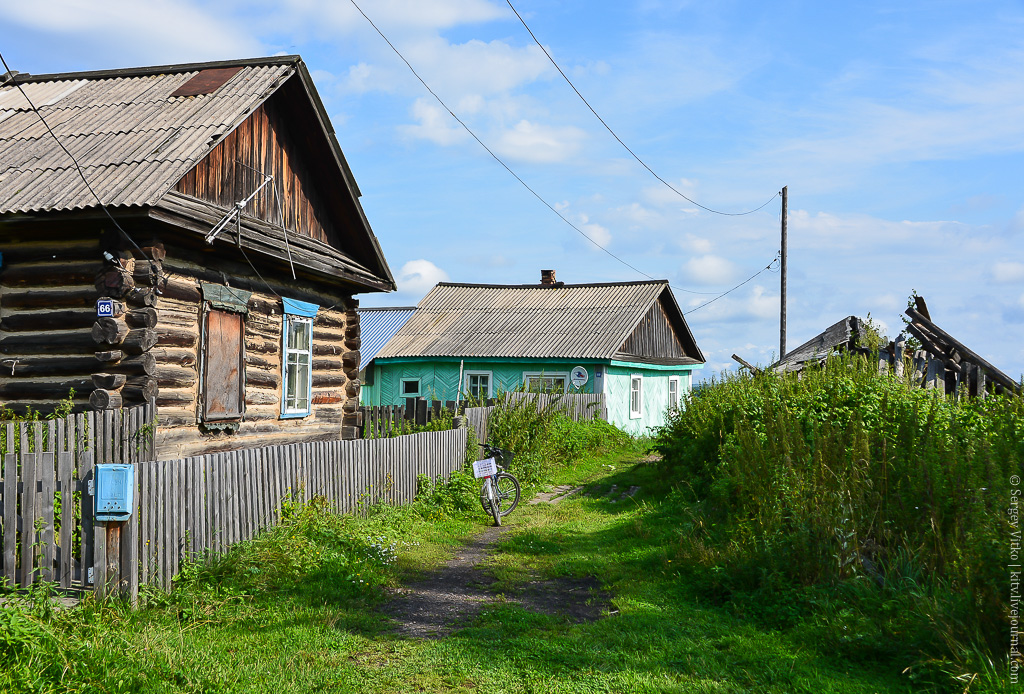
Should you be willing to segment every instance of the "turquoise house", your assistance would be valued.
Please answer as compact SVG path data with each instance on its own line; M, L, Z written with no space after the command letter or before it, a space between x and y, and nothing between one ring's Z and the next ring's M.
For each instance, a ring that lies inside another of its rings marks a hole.
M553 271L543 271L540 285L495 285L440 283L433 288L365 366L361 402L368 406L403 404L408 396L446 401L489 398L500 392L523 388L548 392L604 393L610 422L634 434L664 424L667 409L680 406L692 386L692 371L702 368L705 360L666 281L583 284L556 283Z

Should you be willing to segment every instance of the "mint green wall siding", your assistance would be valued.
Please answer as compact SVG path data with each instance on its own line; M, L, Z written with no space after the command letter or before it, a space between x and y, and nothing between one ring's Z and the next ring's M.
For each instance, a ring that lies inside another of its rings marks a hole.
M581 392L592 393L605 393L610 422L634 435L649 433L650 429L664 424L668 403L668 385L670 376L678 376L680 381L680 397L684 398L692 386L692 370L688 368L663 369L581 362L564 363L550 362L537 363L523 362L477 362L465 361L464 371L490 371L492 376L492 393L515 390L521 387L526 372L542 372L546 374L567 374L573 366L583 365L591 376ZM421 361L377 364L373 386L363 386L361 401L363 405L404 405L406 396L401 393L401 381L405 379L420 379L419 395L430 400L455 400L459 385L459 362ZM634 419L630 415L630 381L633 374L642 375L642 416Z
M680 399L684 398L692 386L692 377L690 369L668 370L658 370L614 365L608 367L605 386L606 402L610 422L631 434L638 435L649 433L651 428L662 426L665 422L668 407L669 377L678 376L680 383ZM631 380L633 375L640 375L642 379L641 395L642 407L642 417L632 419L630 410Z
M420 379L420 395L430 400L455 400L457 392L465 389L459 387L460 362L416 361L418 362L381 363L377 365L373 386L364 387L360 402L365 405L402 405L406 396L401 393L401 382L406 379ZM492 394L502 391L514 391L522 386L525 373L568 374L573 366L581 365L588 369L590 379L580 392L593 393L595 381L595 365L587 362L558 363L502 362L491 362L465 361L463 373L470 371L490 371L492 380Z

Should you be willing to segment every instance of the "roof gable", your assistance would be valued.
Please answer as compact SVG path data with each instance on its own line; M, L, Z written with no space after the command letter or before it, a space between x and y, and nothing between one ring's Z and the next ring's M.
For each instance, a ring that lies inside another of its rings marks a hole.
M697 360L703 362L704 358L678 309L673 301L666 307L663 303L665 296L660 295L620 347L616 357L625 360L637 359L669 363L679 360ZM674 313L675 321L669 318Z
M692 339L665 280L644 282L548 286L534 285L477 285L442 283L435 286L420 303L413 315L378 354L378 358L401 357L581 358L602 359L618 358L623 346L653 308L661 304L665 316L678 315L672 325L683 325L686 336L679 341L684 348ZM674 362L691 364L705 361L694 343L692 352Z
M0 88L0 213L68 212L98 205L70 158L52 139L17 87L23 88L57 136L79 162L93 190L108 208L149 208L149 215L195 232L208 232L220 217L255 190L263 178L259 171L273 175L279 194L276 200L270 187L245 208L243 217L267 223L250 231L253 238L268 239L266 225L282 223L291 232L331 247L304 246L317 261L310 267L323 276L338 278L337 269L356 285L376 289L394 289L394 279L359 202L359 192L304 63L298 56L44 76L19 75ZM278 248L256 243L248 247L278 258ZM213 203L197 208L189 200Z

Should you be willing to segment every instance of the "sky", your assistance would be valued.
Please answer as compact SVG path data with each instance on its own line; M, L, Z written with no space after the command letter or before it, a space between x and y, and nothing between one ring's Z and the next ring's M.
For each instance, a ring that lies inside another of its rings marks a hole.
M648 171L617 142L557 71L504 0L355 0L434 92L531 190L501 166L432 96L350 0L221 0L199 3L182 0L39 0L0 3L0 49L12 69L37 74L299 53L309 68L361 190L364 208L399 285L396 293L360 295L362 306L413 305L437 282L536 283L545 268L567 283L668 279L707 361L705 377L734 367L733 352L756 364L770 363L779 351L780 276L776 264L736 290L703 306L772 263L780 248L780 189L788 187L788 349L848 315L869 316L893 339L912 291L926 298L934 322L1017 380L1024 370L1024 3L1018 1L780 2L657 0L513 0L513 5L573 84L621 140L675 192ZM746 212L772 200L758 212L733 217L707 211Z

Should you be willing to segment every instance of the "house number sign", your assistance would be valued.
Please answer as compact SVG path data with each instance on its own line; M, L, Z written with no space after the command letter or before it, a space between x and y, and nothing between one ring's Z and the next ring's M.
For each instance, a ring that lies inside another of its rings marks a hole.
M99 299L96 303L96 313L98 317L113 317L114 313L114 301L111 299Z

